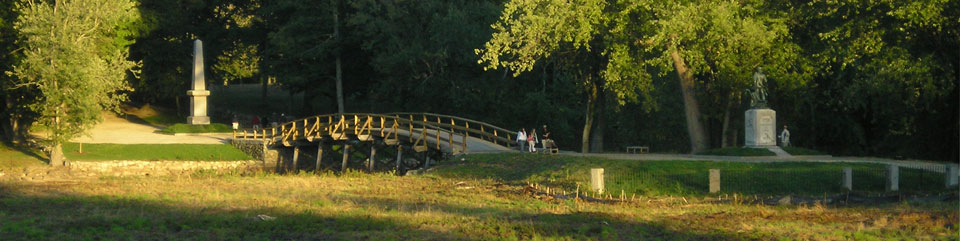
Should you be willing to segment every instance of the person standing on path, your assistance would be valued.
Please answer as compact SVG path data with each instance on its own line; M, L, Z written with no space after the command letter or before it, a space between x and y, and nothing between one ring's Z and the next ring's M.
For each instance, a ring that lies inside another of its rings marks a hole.
M516 140L520 151L522 152L527 149L526 148L527 136L524 128L522 128L517 134Z
M787 125L784 125L783 130L780 134L779 137L779 139L781 139L782 146L785 147L789 146L790 144L790 133L787 128Z
M536 144L538 140L537 137L536 130L537 129L533 128L531 133L527 136L527 141L529 145L529 151L532 152L536 152L535 144Z

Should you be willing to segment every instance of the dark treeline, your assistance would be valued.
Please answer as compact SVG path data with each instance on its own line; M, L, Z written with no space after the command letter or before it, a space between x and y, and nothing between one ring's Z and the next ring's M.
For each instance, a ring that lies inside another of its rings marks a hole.
M137 33L130 35L129 60L142 61L137 74L130 74L130 101L177 109L184 108L191 68L192 40L204 40L208 85L257 84L285 90L301 98L295 117L338 112L433 112L480 120L510 129L548 126L561 149L580 150L583 143L590 143L591 151L619 151L630 145L647 145L657 152L691 153L691 145L681 85L674 70L648 76L649 81L635 100L624 99L621 93L600 84L594 93L588 78L601 75L613 45L608 39L587 39L593 49L570 48L540 57L530 70L518 75L511 69L485 69L480 56L496 30L490 27L502 19L507 1L445 0L394 1L386 0L138 0L139 20L122 28ZM769 74L770 107L777 111L778 127L790 125L793 144L838 155L863 155L957 161L960 144L960 101L957 87L960 82L960 2L953 0L932 1L783 1L746 1L738 6L755 10L758 21L785 28L773 49L797 55ZM748 107L749 74L705 71L693 74L706 143L709 148L743 145L743 113ZM9 139L40 117L28 103L39 94L21 86L12 68L20 63L22 49L15 24L20 13L14 0L0 3L0 67L6 74L0 75L4 90L3 133ZM624 21L646 21L643 16L628 15L627 20L612 17L599 24L611 32ZM709 49L726 44L701 35L701 41L687 46ZM725 69L710 59L726 57L720 53L701 64L690 62L693 68ZM260 106L249 115L266 115L274 111L257 99L247 104ZM605 1L583 1L609 3L602 11L615 12L629 6ZM582 140L588 115L593 118L588 141ZM779 58L775 57L762 58L757 66L741 66L748 70ZM637 31L646 31L646 25L636 25Z

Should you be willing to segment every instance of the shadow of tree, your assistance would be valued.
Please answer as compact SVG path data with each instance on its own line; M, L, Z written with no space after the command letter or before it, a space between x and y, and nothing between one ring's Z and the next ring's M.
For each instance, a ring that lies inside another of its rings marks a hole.
M298 213L276 206L257 208L210 206L201 207L180 205L173 201L168 203L134 196L122 198L110 196L87 196L49 190L16 183L0 183L0 240L121 239L126 240L372 240L484 240L492 238L511 239L553 239L630 240L645 239L718 240L739 239L736 234L700 233L687 230L677 230L656 222L641 221L600 212L578 212L558 214L498 206L484 207L433 202L429 200L412 202L389 198L370 198L338 194L334 199L351 202L360 209L338 212L324 212L306 211ZM455 223L447 223L451 218L423 215L423 212L460 216ZM262 213L277 218L268 222L256 217ZM397 211L399 215L379 215ZM436 228L437 224L446 228Z

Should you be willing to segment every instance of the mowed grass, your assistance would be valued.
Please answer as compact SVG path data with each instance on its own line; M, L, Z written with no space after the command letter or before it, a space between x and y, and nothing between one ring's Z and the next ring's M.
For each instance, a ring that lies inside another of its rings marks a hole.
M193 125L181 123L177 123L161 130L162 133L172 134L177 133L226 133L233 132L232 127L227 125L218 123L214 123L207 125Z
M760 163L699 161L652 161L614 160L606 158L517 154L479 154L465 156L463 161L456 160L437 168L432 174L447 178L459 177L481 179L492 179L514 184L539 183L573 193L580 185L580 190L586 190L590 184L590 168L604 168L606 192L618 195L652 195L707 196L709 188L709 169L719 169L721 174L721 193L755 195L780 195L795 194L813 196L828 194L837 194L845 192L841 185L842 168L851 167L854 172L854 192L883 193L885 186L885 165L860 163L833 163L787 162ZM934 193L956 191L944 187L944 174L907 168L900 168L900 187L902 191Z
M810 149L799 147L787 146L789 147L781 147L783 150L792 155L826 155L828 154L822 152Z
M68 143L63 145L65 156L70 160L99 161L122 160L177 160L200 161L219 161L250 160L252 158L229 144L82 144L83 152L80 154L80 144L76 143Z
M602 203L557 199L542 199L524 192L522 186L504 185L493 179L450 178L427 175L398 177L387 174L367 174L349 173L339 176L328 174L280 175L269 174L219 176L203 174L175 177L85 178L54 182L20 182L0 178L0 238L7 240L352 240L739 240L746 239L885 240L890 239L957 240L958 216L955 203L901 203L878 206L843 207L813 206L767 206L715 203L692 198L688 200L649 198L643 201Z
M41 166L46 165L46 162L41 159L42 157L40 152L28 149L10 145L4 142L0 142L0 169L13 168L37 166Z
M766 149L762 148L735 147L727 147L725 148L721 148L708 150L697 154L700 155L728 156L775 156L776 154Z

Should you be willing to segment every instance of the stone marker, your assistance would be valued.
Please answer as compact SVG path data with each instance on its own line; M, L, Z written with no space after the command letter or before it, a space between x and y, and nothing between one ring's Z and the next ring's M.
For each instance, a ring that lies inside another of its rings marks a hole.
M887 178L886 183L886 190L889 191L898 191L899 189L899 167L895 165L888 165L887 168L886 174Z
M709 172L709 192L711 193L715 193L720 191L720 170L718 169L710 169Z
M591 172L591 190L595 191L600 194L602 194L604 190L604 180L603 175L604 169L602 168L592 168L590 174Z
M207 115L207 98L210 94L209 90L205 90L205 80L203 58L203 54L202 41L198 40L194 40L194 59L192 83L192 90L187 90L187 95L190 96L190 105L191 115L187 117L187 123L193 125L206 125L210 124L210 119Z
M842 173L842 187L848 191L852 191L852 179L853 181L852 172L852 168L848 167L844 167Z

